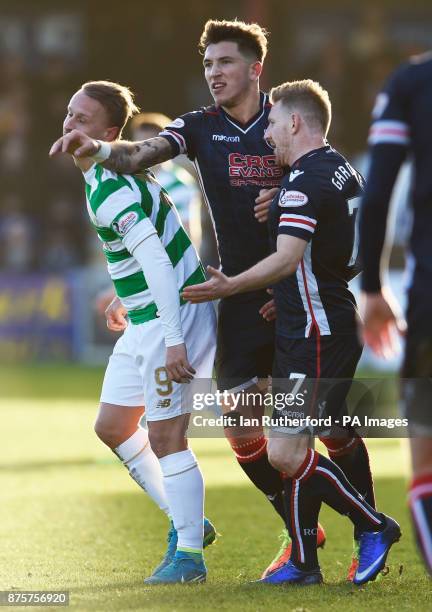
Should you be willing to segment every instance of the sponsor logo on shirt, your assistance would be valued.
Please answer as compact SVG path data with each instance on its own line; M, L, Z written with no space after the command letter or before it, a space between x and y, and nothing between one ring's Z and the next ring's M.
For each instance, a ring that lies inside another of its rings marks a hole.
M240 142L240 137L238 136L229 136L218 134L213 134L212 136L212 140L215 141L234 142Z
M305 171L295 170L291 172L289 176L289 182L290 182L294 181L297 177L305 173L303 172Z
M138 213L134 211L131 211L120 217L117 221L112 224L113 229L118 235L123 236L138 222L139 218Z
M238 153L231 153L228 157L228 161L230 181L231 185L237 187L248 185L257 185L261 187L271 187L278 186L283 173L282 169L277 165L274 155L265 155L263 156Z
M279 198L279 206L284 207L290 207L301 206L305 205L308 201L308 196L304 193L299 191L293 190L286 190L285 188L281 190Z

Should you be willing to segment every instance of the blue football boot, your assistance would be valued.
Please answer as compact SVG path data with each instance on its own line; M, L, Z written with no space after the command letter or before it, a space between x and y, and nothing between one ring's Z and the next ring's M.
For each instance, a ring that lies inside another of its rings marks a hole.
M178 536L177 535L177 531L174 526L172 521L170 521L170 528L167 537L168 546L165 555L160 563L153 572L152 576L159 572L171 563L175 554L177 547ZM206 518L204 518L203 531L203 548L210 546L216 539L216 531L214 525Z
M360 585L375 579L380 572L385 566L386 559L392 545L400 540L401 534L400 527L396 521L387 516L383 515L386 522L385 528L379 532L364 532L360 535L359 544L359 564L353 580L353 584Z
M174 556L176 551L178 538L177 531L174 526L172 521L170 521L170 527L167 535L167 539L168 545L165 555L160 563L155 569L151 575L154 575L165 568L166 566L170 564Z
M158 572L149 577L144 580L144 584L151 585L172 584L195 583L205 582L207 574L207 570L202 555L200 554L177 551L174 556L171 562Z
M320 584L323 582L323 578L319 568L312 571L304 571L297 568L290 559L281 568L257 582L265 584L280 585L301 585L306 586Z

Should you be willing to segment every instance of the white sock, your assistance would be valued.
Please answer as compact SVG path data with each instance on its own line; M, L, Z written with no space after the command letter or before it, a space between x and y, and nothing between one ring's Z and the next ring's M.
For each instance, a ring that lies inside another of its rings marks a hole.
M201 552L203 547L203 524L204 490L203 478L194 454L190 449L165 456L159 459L164 479L164 485L173 522L178 534L177 550L183 550L187 552Z
M133 435L114 450L115 454L120 458L128 470L130 475L137 483L167 515L170 515L168 502L164 487L163 476L159 462L150 445L147 430L139 427Z

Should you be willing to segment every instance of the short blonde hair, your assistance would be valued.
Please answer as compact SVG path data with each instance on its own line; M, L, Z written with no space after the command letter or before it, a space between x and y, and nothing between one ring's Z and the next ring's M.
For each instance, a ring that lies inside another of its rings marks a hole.
M118 83L109 81L102 80L100 81L90 81L85 83L81 86L81 90L88 96L98 101L104 108L107 114L112 127L118 127L120 131L119 136L131 116L140 111L134 101L134 94L129 88Z
M294 108L300 111L310 127L318 126L326 136L330 126L332 113L331 108L331 102L328 93L318 82L308 79L290 82L286 82L272 89L270 93L270 99L273 104L280 102L286 107Z

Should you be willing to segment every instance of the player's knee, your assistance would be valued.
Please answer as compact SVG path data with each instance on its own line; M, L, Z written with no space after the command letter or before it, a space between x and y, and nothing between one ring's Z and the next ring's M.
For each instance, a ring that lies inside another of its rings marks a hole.
M271 465L280 472L284 472L287 476L292 477L295 475L305 459L305 450L294 445L293 446L276 444L270 440L268 447L268 458Z
M271 465L277 470L286 472L286 468L289 461L289 454L281 446L272 444L270 440L268 447L268 458Z
M224 430L224 434L230 445L234 448L250 437L250 433L248 428L242 425L242 416L240 412L234 410L229 412L225 415L226 419Z
M97 418L94 424L94 430L98 438L105 444L111 448L115 448L112 446L114 435L113 437L113 432L102 419Z
M98 416L94 425L94 430L98 438L111 449L118 447L121 444L129 437L127 432L123 431L123 428L120 423L116 423L111 420L107 420Z
M103 419L99 416L98 416L94 424L94 431L99 439L103 442L105 442L106 436L106 424L105 424Z

